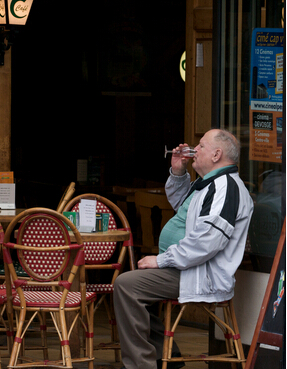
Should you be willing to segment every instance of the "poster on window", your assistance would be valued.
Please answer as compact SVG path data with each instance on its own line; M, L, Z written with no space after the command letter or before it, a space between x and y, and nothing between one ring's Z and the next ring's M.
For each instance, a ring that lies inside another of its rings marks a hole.
M283 48L284 38L283 29L267 28L255 28L252 34L251 67L250 76L250 103L249 112L250 142L249 159L251 160L282 163L282 139L283 93Z

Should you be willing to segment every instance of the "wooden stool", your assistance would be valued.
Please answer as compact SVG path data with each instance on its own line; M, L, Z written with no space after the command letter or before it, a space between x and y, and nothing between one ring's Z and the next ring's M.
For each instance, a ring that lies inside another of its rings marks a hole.
M210 304L206 303L193 303L207 313L212 320L216 323L223 332L226 344L226 353L217 355L206 355L194 356L190 355L181 357L171 357L172 353L173 338L175 330L188 303L183 304L179 304L181 307L180 311L171 329L171 317L172 305L176 305L179 303L175 300L169 300L164 303L164 322L165 328L162 361L162 369L167 369L167 362L183 362L202 361L207 362L211 361L222 362L230 362L233 369L237 368L236 363L241 363L243 369L244 369L246 360L244 354L235 314L232 298L231 300L218 303L214 303ZM214 314L215 307L219 307L223 309L224 321Z

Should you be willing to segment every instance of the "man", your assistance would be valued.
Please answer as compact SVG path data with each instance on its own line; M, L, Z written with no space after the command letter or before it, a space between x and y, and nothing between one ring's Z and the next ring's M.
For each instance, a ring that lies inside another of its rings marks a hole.
M234 275L243 257L248 227L253 209L253 202L238 173L237 165L241 146L232 134L224 130L214 129L206 133L195 148L196 152L193 160L192 167L200 177L190 184L190 176L186 171L188 160L174 153L187 144L179 145L173 153L170 174L165 187L168 200L177 212L175 216L167 222L161 233L159 243L160 254L156 256L146 256L138 262L138 270L124 273L118 277L115 283L114 296L115 310L121 346L124 369L152 369L161 368L163 333L162 325L159 318L151 312L151 305L163 299L178 299L181 303L191 301L219 302L233 298L235 281ZM167 368L179 368L185 364L179 363L169 363ZM174 345L173 354L178 356L178 348Z

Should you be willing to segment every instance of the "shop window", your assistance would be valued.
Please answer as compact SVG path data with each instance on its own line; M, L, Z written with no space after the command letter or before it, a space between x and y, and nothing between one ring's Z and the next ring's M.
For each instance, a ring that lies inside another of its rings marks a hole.
M246 249L249 253L272 259L275 253L285 215L285 124L283 106L285 95L283 87L284 3L280 0L252 0L248 2L242 0L232 1L214 1L213 54L213 116L216 120L215 126L228 129L234 133L241 141L241 155L239 168L240 174L250 192L255 204L255 208L249 231L249 236ZM256 51L262 53L261 58L254 61L252 54L255 49L255 43L251 39L255 29L262 30L262 48ZM262 109L252 110L251 97L258 101L267 103ZM282 37L277 43L270 53L270 39L271 35ZM263 38L267 33L269 38L268 42ZM251 83L252 77L257 83ZM277 102L277 109L272 103ZM264 77L264 83L259 82ZM282 67L279 71L278 65Z

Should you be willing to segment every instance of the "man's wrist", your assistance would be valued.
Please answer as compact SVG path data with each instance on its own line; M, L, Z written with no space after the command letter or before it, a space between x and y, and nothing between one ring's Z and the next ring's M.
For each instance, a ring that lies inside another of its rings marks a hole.
M173 174L175 176L176 176L180 177L185 175L186 174L186 170L185 169L182 171L178 171L174 170L171 166L170 173Z

